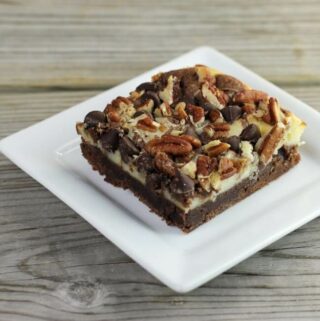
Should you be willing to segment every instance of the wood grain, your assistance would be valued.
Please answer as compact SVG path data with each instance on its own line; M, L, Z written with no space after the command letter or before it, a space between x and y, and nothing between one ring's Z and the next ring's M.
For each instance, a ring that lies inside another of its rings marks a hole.
M0 138L48 117L103 90L199 45L212 45L271 80L320 111L320 65L319 61L320 3L316 1L255 1L251 0L231 1L161 1L113 1L19 1L1 0L0 6ZM157 281L96 231L63 203L4 157L0 155L0 321L53 320L57 321L84 320L320 320L320 219L316 219L255 255L198 289L186 295L177 295Z

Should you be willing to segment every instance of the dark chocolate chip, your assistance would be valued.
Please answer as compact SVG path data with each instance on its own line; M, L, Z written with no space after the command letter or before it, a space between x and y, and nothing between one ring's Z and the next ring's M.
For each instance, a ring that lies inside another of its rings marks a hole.
M135 160L138 171L142 172L146 172L149 173L154 171L153 160L153 159L150 155L146 153L143 153Z
M194 181L188 176L180 172L178 172L174 179L172 181L170 185L170 188L173 193L178 194L188 194L193 192L194 190Z
M86 126L92 127L96 126L98 123L102 123L107 121L106 117L104 113L100 111L90 111L85 117L84 122L88 125Z
M189 135L194 137L198 137L198 135L197 134L194 126L190 125L191 126L187 126L184 132L184 134Z
M140 100L144 103L146 100L151 99L153 100L154 104L154 106L155 108L159 106L161 103L159 96L154 92L150 91L148 91L144 93L140 98Z
M136 91L153 91L153 92L157 91L157 87L155 83L151 82L147 82L140 84L136 89Z
M240 135L240 139L243 140L248 141L254 144L256 143L261 136L261 134L259 128L254 124L250 124L244 129L243 130Z
M121 156L122 160L127 163L129 162L131 157L134 155L139 154L139 150L132 141L129 137L125 136L121 138L119 144L119 149Z
M224 118L227 122L232 122L241 117L242 113L242 109L240 106L234 105L230 105L225 107L221 110L221 112Z
M153 191L158 191L161 189L162 183L162 175L158 173L151 173L146 176L146 184L147 188L148 188Z
M236 152L239 152L240 146L240 138L237 136L233 136L229 137L226 141L230 146L230 149Z
M118 129L114 128L110 128L105 132L103 133L100 139L101 146L105 149L109 151L114 151L118 148L119 144L119 140L120 136L119 137L120 132Z

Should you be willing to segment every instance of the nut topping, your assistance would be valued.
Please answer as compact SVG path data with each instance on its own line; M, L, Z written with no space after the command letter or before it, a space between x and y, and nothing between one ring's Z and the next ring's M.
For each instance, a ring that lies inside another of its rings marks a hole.
M269 96L265 93L261 91L255 90L243 90L243 91L236 93L234 97L233 96L233 101L236 103L243 103L258 102L262 100L266 100L268 97Z
M237 169L238 168L234 167L233 161L225 157L223 158L221 158L219 162L218 171L222 180L226 179L232 176L237 173Z
M230 146L229 144L222 142L218 141L220 140L216 140L206 145L206 151L210 158L211 157L216 157L221 154L229 150Z
M168 135L164 135L160 138L156 138L151 140L147 143L145 147L146 151L153 155L154 155L158 152L164 152L176 156L185 155L191 152L192 150L192 146L189 142L182 138L178 136Z
M188 104L187 109L192 115L194 123L200 122L199 121L204 119L204 109L201 107L190 104Z
M188 117L188 116L185 110L186 108L186 104L183 102L181 102L177 104L175 108L175 113L176 117L180 120L189 118Z
M185 134L180 136L178 136L182 139L183 139L188 142L195 148L199 148L201 145L201 141L197 138L193 136Z
M139 128L139 129L151 132L156 132L158 127L158 126L155 125L159 123L157 123L152 120L149 116L147 116L141 119L137 122L137 128Z
M284 127L280 126L281 125L276 124L267 135L264 139L261 146L260 147L259 151L260 155L260 159L263 164L267 164L268 162L271 158L274 152L284 135Z
M211 158L207 156L203 155L200 155L197 160L197 175L200 176L204 177L209 176L210 173L216 168L217 164L217 159L215 158Z
M162 172L172 177L175 176L176 172L177 168L176 170L175 164L169 157L166 153L162 152L158 152L155 156L154 161L155 167Z

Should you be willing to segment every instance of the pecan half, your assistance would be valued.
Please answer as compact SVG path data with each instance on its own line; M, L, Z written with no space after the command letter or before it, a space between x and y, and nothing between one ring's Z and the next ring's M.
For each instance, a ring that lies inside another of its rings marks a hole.
M189 142L184 139L183 139L178 136L168 135L164 135L160 138L156 138L149 141L145 146L146 151L153 155L154 155L158 152L164 152L169 154L178 156L182 155L186 155L192 151L192 146Z
M174 163L169 157L166 153L162 152L158 152L155 156L154 161L155 167L162 172L170 176L171 177L175 176L177 170Z
M276 124L267 135L264 139L259 149L260 157L261 162L264 164L268 163L268 162L271 158L273 154L273 153L281 140L284 134L284 128Z
M109 104L106 108L105 110L107 117L110 122L120 122L121 119L119 114L116 109L113 105Z
M193 118L193 121L196 123L203 119L204 119L204 117L205 113L203 108L199 106L191 105L193 104L188 104L187 109L191 114Z
M155 126L155 122L149 117L147 116L141 119L137 122L137 128L141 129L142 130L152 132L156 132L157 130L157 126Z
M184 135L179 136L180 138L185 140L191 144L194 148L199 148L201 145L201 141L197 138L191 135L184 134Z
M225 158L221 158L219 162L218 171L222 180L226 179L232 176L236 173L237 173L237 169L234 165L232 161L232 160L229 159L224 157Z
M229 150L230 146L230 145L226 143L221 142L216 145L209 147L206 151L210 158L211 157L215 157Z
M212 124L212 126L214 130L213 138L216 139L220 138L227 137L230 129L230 125L226 123L215 123L217 124Z
M264 92L256 90L244 90L235 94L234 98L233 96L233 101L236 103L243 103L258 102L262 100L266 100L268 97L268 95Z
M217 159L215 158L211 158L207 156L203 155L200 155L197 160L197 164L196 162L197 168L197 175L200 176L209 176L210 173L216 168L217 164Z
M246 88L245 86L242 82L235 78L229 75L223 74L218 74L220 75L216 75L216 85L219 89L236 92L247 89Z
M281 111L277 101L275 98L271 97L269 100L268 107L268 111L262 118L264 121L270 124L275 124L281 120Z
M218 109L214 109L209 112L209 116L208 116L210 121L214 123L215 122L219 119L222 119L222 116L219 110Z

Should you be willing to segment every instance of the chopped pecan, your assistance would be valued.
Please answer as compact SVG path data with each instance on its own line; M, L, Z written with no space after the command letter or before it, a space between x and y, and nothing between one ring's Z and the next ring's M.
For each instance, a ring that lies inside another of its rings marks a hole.
M106 108L105 110L107 117L110 122L119 122L121 119L119 114L116 109L113 105L109 104Z
M227 123L219 123L215 124L212 124L213 129L216 131L229 131L230 129L230 125Z
M192 104L188 104L187 109L192 115L193 119L194 122L196 123L203 119L204 119L204 109L202 107L193 105Z
M229 159L224 157L225 158L221 158L219 162L218 171L222 180L226 179L232 176L236 173L237 173L237 169L238 168L234 167L233 161Z
M197 160L197 175L200 176L209 176L210 173L216 168L217 164L217 159L215 158L211 158L205 155L200 155Z
M186 155L192 151L192 145L187 141L183 139L178 136L168 135L164 135L160 138L156 138L149 141L145 146L146 151L153 155L154 155L158 152L164 152L169 154L178 156L182 155Z
M197 138L191 135L184 134L184 135L179 136L180 138L185 140L191 144L194 148L199 148L201 145L201 141Z
M215 157L229 150L230 146L230 145L226 143L221 142L216 145L210 146L210 147L206 149L207 154L211 157Z
M152 132L156 132L157 130L156 122L155 122L148 116L145 117L141 119L137 122L137 128L138 128L142 130Z
M155 167L162 172L170 176L171 177L175 176L177 170L174 163L169 157L166 153L162 152L157 152L159 153L156 153L154 160Z
M255 112L256 111L256 107L255 103L251 103L253 102L249 103L244 103L244 105L242 107L243 112L248 113L246 114L251 114Z
M262 100L266 100L268 97L268 95L264 92L256 90L244 90L235 94L234 98L233 96L233 101L236 103L245 103L258 102Z
M268 163L268 162L271 158L276 148L283 137L284 133L284 127L282 127L277 124L276 124L267 135L264 139L259 149L260 157L261 162L264 164Z
M209 114L209 120L214 123L215 122L219 119L222 119L222 116L218 109L214 109L210 111Z
M212 126L214 130L213 138L216 139L220 138L227 137L230 129L230 125L226 123L215 123L217 124L212 124Z
M161 112L162 116L167 117L171 116L172 114L172 110L169 104L165 102L163 103L159 106L159 108Z
M278 104L277 100L275 98L271 97L269 100L268 106L268 110L262 118L264 121L270 124L275 124L281 120L281 111Z
M180 120L185 119L187 119L188 116L185 110L186 108L186 104L183 102L181 102L177 104L175 108L175 113L176 117Z

